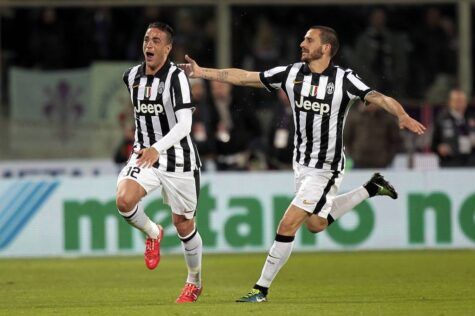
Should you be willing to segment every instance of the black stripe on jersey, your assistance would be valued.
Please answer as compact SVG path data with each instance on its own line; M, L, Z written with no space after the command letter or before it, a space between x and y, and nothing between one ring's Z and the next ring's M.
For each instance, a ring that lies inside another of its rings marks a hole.
M306 142L306 147L304 155L304 165L308 167L311 157L311 155L313 147L313 123L315 114L314 113L309 111L310 112L306 112L306 121L305 125L306 137L307 141Z
M331 177L323 191L322 195L315 208L313 212L313 214L318 214L322 209L325 204L326 204L327 200L327 195L331 188L335 183L335 179L339 177L340 172L336 171L334 171L332 177Z
M271 78L265 78L264 73L265 72L262 72L259 74L260 80L264 85L267 89L269 91L273 91L274 89L270 84L268 80Z
M187 140L188 136L185 136L182 140L181 138L180 145L182 146L183 150L184 163L183 170L184 172L191 171L191 153L189 145Z
M138 70L135 76L132 88L132 97L134 108L134 110L138 108L138 99L137 99L140 80L140 75ZM141 149L145 148L144 144L142 131L141 128L140 120L139 116L136 116L136 124L137 132L136 130L137 140Z
M320 135L320 146L316 165L315 167L319 169L323 168L326 158L329 142L331 110L332 108L332 100L335 93L330 94L326 93L325 96L324 102L330 106L330 111L327 115L322 115ZM336 76L336 71L332 71L331 76L328 76L327 87L331 83L335 86Z
M150 146L152 146L156 141L155 132L153 126L152 117L148 115L145 118L147 132L148 138L149 136ZM154 76L147 76L147 83L146 81L145 90L148 86L151 91L151 87L154 80ZM146 93L144 99L149 100L151 95L147 96Z
M296 161L299 162L300 160L300 152L299 148L302 143L302 135L300 131L300 109L295 106L294 105L295 119L295 124L296 122L295 130L297 138L297 143L295 148L296 150ZM300 96L303 84L295 84L295 82L293 87L294 91L294 98L295 100L295 96ZM298 72L294 81L297 82L303 82L304 75L302 69L303 71L303 65L300 70Z

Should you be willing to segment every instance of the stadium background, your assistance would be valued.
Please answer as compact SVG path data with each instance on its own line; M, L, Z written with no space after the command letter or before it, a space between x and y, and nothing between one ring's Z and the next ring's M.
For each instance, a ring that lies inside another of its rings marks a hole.
M399 61L405 70L384 93L397 97L413 115L429 127L427 135L419 139L402 132L403 146L390 167L382 171L400 191L400 198L395 201L379 198L366 201L323 233L316 236L300 231L292 260L305 264L312 260L340 271L346 265L380 262L371 256L394 257L394 262L405 262L396 268L398 280L414 285L415 293L425 293L407 279L419 280L415 271L429 271L439 261L441 271L453 273L452 265L459 268L452 280L453 288L442 288L434 297L449 296L462 297L449 302L450 309L439 309L444 300L426 302L422 309L411 309L411 298L401 294L401 301L383 293L381 304L360 305L350 300L346 309L337 304L334 310L320 306L326 313L398 314L411 312L422 313L470 314L475 308L473 253L475 246L475 168L441 169L430 149L431 125L443 105L450 85L457 84L469 95L470 108L473 104L472 56L475 1L461 0L455 1L351 1L236 1L107 1L0 1L0 89L0 276L0 298L0 313L8 314L23 304L6 293L25 293L35 309L20 308L25 313L114 313L114 309L103 310L104 301L96 300L90 309L67 299L51 308L46 298L36 296L27 288L40 289L43 280L23 288L18 273L29 274L28 266L48 275L43 265L55 267L67 279L73 272L55 265L76 266L86 280L91 276L79 269L108 269L99 262L117 262L141 270L131 262L141 262L135 256L142 252L143 238L117 217L114 201L116 176L119 168L111 159L127 128L130 105L126 90L121 80L122 71L141 59L141 39L147 23L157 19L170 23L178 33L172 58L179 63L187 52L204 66L235 67L260 70L298 60L298 44L309 25L320 24L333 26L339 34L342 46L337 62L363 72L370 66L356 60L358 39L367 27L371 11L382 9L404 55ZM270 170L260 159L245 171L220 173L213 165L204 172L198 222L210 263L218 277L230 258L236 271L246 270L245 266L252 263L256 271L245 280L250 283L257 274L280 217L293 194L293 176L290 170ZM425 16L429 10L438 10L448 33L439 41L428 41L434 51L443 45L446 58L438 61L437 67L423 68L432 49L421 51L418 40L423 34ZM163 269L167 272L180 250L168 212L157 193L146 199L146 209L167 228L163 249L170 259ZM270 128L270 119L277 95L265 95L253 89L236 89L243 103L251 104L266 133ZM366 181L375 170L353 170L348 171L341 190L345 191ZM292 303L304 313L311 313L314 302L301 302L295 297ZM368 297L377 297L387 280L381 279L381 288L374 287ZM280 290L296 280L283 275ZM239 294L219 287L209 292ZM48 259L85 257L89 261ZM340 267L335 261L347 252ZM430 257L425 261L412 258L420 255ZM59 295L70 288L53 292L49 296ZM138 278L146 283L148 276L140 274ZM266 156L265 146L256 157ZM362 270L361 274L370 279L373 275ZM432 272L439 281L443 272ZM150 288L146 295L152 295L156 289ZM174 295L160 290L164 297ZM261 44L266 48L263 53L258 50ZM277 308L274 313L286 314ZM157 304L151 299L145 304Z

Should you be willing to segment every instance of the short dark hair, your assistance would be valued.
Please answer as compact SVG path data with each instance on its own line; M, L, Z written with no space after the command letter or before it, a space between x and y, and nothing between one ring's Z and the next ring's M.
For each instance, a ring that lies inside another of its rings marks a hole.
M166 33L168 38L168 42L171 44L173 44L174 31L172 27L171 26L167 24L162 22L157 21L149 24L147 29L154 28L156 28Z
M336 32L333 28L325 26L321 26L317 25L318 26L312 26L311 29L316 29L320 30L320 37L322 44L330 44L331 46L331 57L333 58L337 53L339 49L339 43L338 36Z

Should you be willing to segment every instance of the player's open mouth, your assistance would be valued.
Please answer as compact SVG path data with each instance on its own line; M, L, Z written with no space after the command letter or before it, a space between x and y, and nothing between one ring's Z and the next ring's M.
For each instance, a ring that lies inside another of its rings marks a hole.
M146 58L147 60L151 60L154 56L154 53L150 52L146 52L145 55L146 53Z

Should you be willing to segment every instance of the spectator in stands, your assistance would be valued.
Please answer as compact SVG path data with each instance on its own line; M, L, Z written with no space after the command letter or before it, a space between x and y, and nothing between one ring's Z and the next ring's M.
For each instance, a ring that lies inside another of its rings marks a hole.
M207 92L204 80L200 78L196 78L194 79L190 79L193 103L195 104L194 119L192 125L191 135L198 149L203 165L201 170L205 171L213 166L216 153L216 140L214 136L214 132L216 129L216 124L217 114L214 107L210 103L207 97Z
M244 69L266 70L279 63L281 56L281 46L282 44L280 36L274 36L279 32L276 26L271 23L266 17L260 17L257 21L255 36L252 42L252 48L249 54L244 57L243 64ZM276 106L278 106L277 97L277 93L270 93L263 89L247 89L243 91L245 96L250 103L254 105L256 115L260 123L264 137L268 139L272 127L271 122L273 113Z
M216 81L210 81L212 101L217 114L217 123L215 132L217 156L217 170L245 170L249 169L250 158L253 151L260 150L259 145L259 140L261 133L259 122L247 103L243 102L242 104L232 95L232 85Z
M63 47L63 36L62 27L54 8L45 8L41 13L36 27L32 28L31 40L26 43L27 45L31 45L31 47L26 49L29 53L28 58L31 58L35 67L46 69L57 69L63 67L65 64L65 50Z
M408 66L407 50L408 44L404 36L391 31L386 27L386 12L382 9L374 9L370 16L369 25L362 35L357 39L355 51L356 68L361 76L366 79L368 83L377 90L382 92L404 96L406 93L405 89Z
M416 95L416 97L425 97L434 103L443 102L448 92L447 86L450 86L451 75L455 74L456 65L453 61L453 39L454 33L451 33L450 27L438 8L432 7L425 12L424 25L418 28L413 37L414 53L411 59L412 61L413 77L412 84L415 90L424 95Z
M360 102L350 111L353 111L352 115L348 115L344 133L345 146L349 155L352 159L354 164L354 168L386 168L391 164L396 154L401 147L402 141L397 123L393 117L376 105L370 104L366 106Z
M475 166L475 116L467 112L467 96L461 89L451 89L448 100L448 107L442 111L436 120L433 130L432 150L439 156L439 162L442 167L454 167Z
M272 120L270 133L268 139L268 163L269 169L292 169L293 147L294 149L294 132L295 128L294 126L292 109L290 103L283 90L279 90L277 94L280 103L275 107Z

